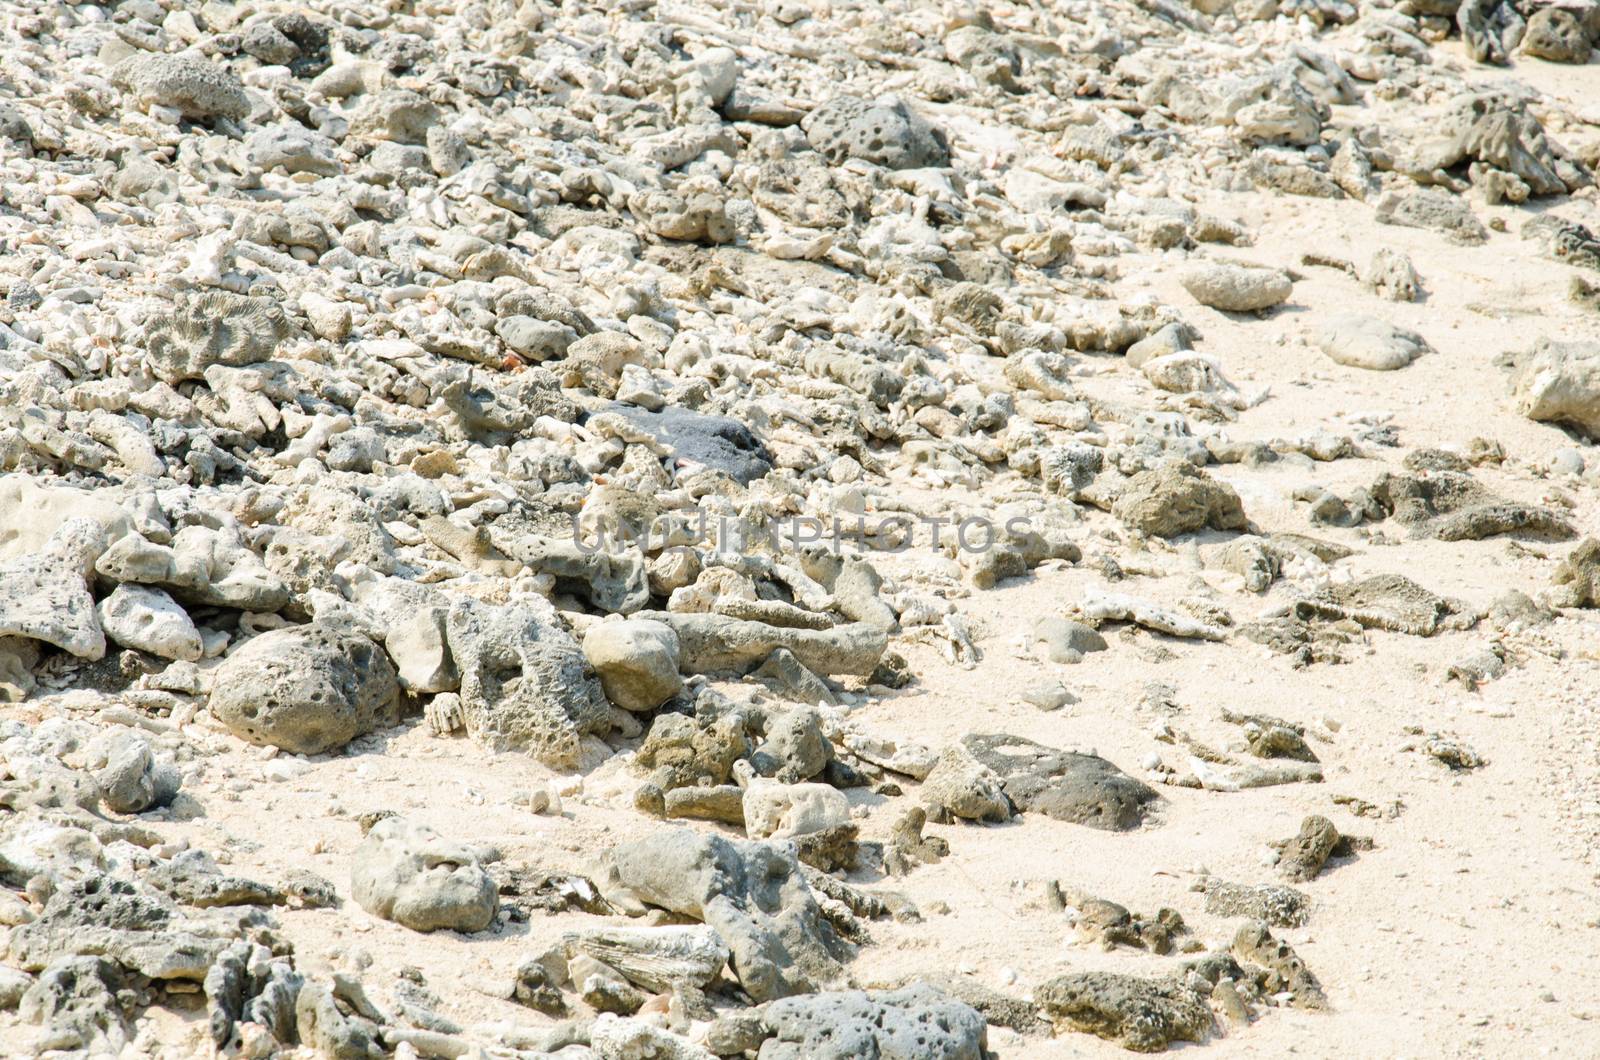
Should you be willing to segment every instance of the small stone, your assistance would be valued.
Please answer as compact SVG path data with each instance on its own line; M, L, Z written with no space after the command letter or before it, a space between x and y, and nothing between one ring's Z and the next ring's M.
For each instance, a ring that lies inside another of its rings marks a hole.
M1248 312L1265 310L1286 301L1292 292L1293 284L1287 275L1280 270L1216 262L1208 262L1190 266L1179 277L1184 288L1201 304L1229 312Z

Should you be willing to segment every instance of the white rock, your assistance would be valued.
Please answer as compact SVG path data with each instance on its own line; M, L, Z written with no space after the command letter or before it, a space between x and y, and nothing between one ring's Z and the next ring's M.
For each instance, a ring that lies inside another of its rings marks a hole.
M747 833L752 838L785 838L823 831L850 822L850 810L847 798L839 790L821 783L783 784L757 779L752 780L743 797L743 806Z
M1330 359L1347 366L1384 371L1395 370L1406 366L1430 348L1420 335L1373 317L1360 314L1344 313L1330 319L1318 331L1316 343Z
M185 610L164 591L154 587L128 583L121 585L98 604L99 619L107 637L118 645L172 660L196 661L204 655L204 643L195 625Z
M606 695L614 704L627 710L648 710L658 706L683 687L679 671L679 647L677 634L664 623L640 619L598 623L587 631L583 639L584 654L597 673Z

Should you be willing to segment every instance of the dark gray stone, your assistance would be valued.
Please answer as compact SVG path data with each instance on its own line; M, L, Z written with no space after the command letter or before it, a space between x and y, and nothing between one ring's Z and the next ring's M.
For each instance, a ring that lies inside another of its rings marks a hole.
M1053 818L1107 830L1129 830L1141 825L1147 805L1159 798L1151 787L1128 775L1103 758L1056 750L1023 738L1001 734L970 734L960 741L973 758L999 776L1003 792L1020 811L1041 813Z

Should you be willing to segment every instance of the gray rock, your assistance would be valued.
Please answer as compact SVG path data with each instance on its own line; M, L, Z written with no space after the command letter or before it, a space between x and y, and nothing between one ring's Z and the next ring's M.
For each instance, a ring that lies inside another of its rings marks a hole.
M583 640L583 653L597 673L604 691L613 704L628 710L651 710L675 694L683 687L678 668L679 651L677 636L669 625L645 620L599 623L588 629Z
M1410 259L1404 254L1389 247L1379 247L1373 254L1367 266L1361 273L1361 280L1364 286L1378 295L1389 300L1399 302L1415 302L1421 290L1421 281Z
M215 365L238 367L269 361L293 329L282 308L270 299L244 296L224 291L180 294L171 309L156 312L146 323L147 360L153 374L166 383L174 385L188 379L204 378L206 368Z
M803 707L783 711L767 719L766 737L752 755L751 762L760 775L774 778L784 784L793 784L812 779L822 773L833 757L831 745L823 731L820 717L814 709Z
M928 984L919 982L896 990L827 992L772 1001L761 1009L761 1022L771 1036L759 1047L761 1060L856 1060L865 1056L884 1060L982 1060L987 1054L987 1025L981 1013Z
M1418 537L1430 536L1443 540L1477 540L1512 532L1555 540L1566 540L1577 536L1576 527L1555 508L1506 501L1482 486L1465 472L1431 469L1422 474L1382 473L1368 490L1373 506L1366 515L1387 514Z
M1524 18L1513 5L1499 0L1462 0L1454 12L1463 42L1468 52L1476 62L1504 65L1526 26Z
M665 817L674 818L719 821L743 828L746 823L744 808L744 790L736 785L705 786L693 785L670 789L665 792L662 810Z
M362 139L420 145L425 144L428 130L439 122L438 106L419 93L404 89L387 89L367 97L351 120L349 131L351 136Z
M113 543L132 532L133 524L127 510L100 492L63 487L41 487L27 473L0 475L0 561L20 558L43 550L53 535L72 518L89 518L101 527L108 542Z
M635 758L634 768L663 790L685 787L709 787L729 784L734 764L749 753L744 718L734 713L711 719L664 712L652 721L650 729Z
M597 880L608 900L623 910L642 914L649 905L701 920L716 931L729 948L733 972L741 985L757 1002L813 992L841 978L848 951L825 918L788 845L730 840L674 828L617 847L607 856L604 880Z
M26 148L33 148L35 141L35 135L32 127L23 113L15 105L8 103L0 107L0 139L12 141L22 145ZM14 285L12 289L13 294L8 294L8 302L14 297L26 297L24 293L27 288ZM21 304L13 303L16 308L23 308Z
M250 163L265 171L281 167L288 173L311 173L320 176L334 176L342 172L335 143L326 136L298 125L284 124L262 128L252 133L245 141L246 156Z
M1096 209L1105 206L1106 193L1091 185L1076 181L1059 181L1028 169L1015 168L1007 173L1004 186L1007 199L1020 209L1031 213L1054 214L1070 209L1086 207Z
M628 206L631 213L652 233L666 239L714 245L734 242L738 235L736 227L727 215L725 200L721 195L705 192L684 196L662 191L646 191L629 197Z
M44 1040L36 1044L47 1050L83 1050L83 1054L119 1052L131 1038L132 1025L126 999L117 994L126 987L125 977L114 962L95 956L61 957L44 969L19 1000L18 1015L26 1022L45 1027Z
M522 602L497 607L457 598L447 618L447 636L451 653L461 674L460 699L467 733L495 750L525 750L553 768L575 768L582 762L582 738L610 731L610 710L599 682L592 675L577 641L560 625L553 608Z
M1049 680L1030 685L1019 695L1022 700L1043 711L1054 711L1077 701L1077 697L1059 681Z
M388 453L384 437L375 430L367 427L356 427L339 433L329 442L323 461L331 470L370 473L376 464L388 462Z
M358 582L354 587L354 600L373 615L382 629L385 649L395 663L399 680L403 688L412 693L434 693L459 689L460 676L448 648L446 624L451 601L449 596L437 588L394 577L384 577Z
M838 95L811 112L800 123L812 147L836 163L855 158L894 169L941 167L949 165L949 148L944 134L930 125L898 99L887 99L874 103L855 96Z
M1529 18L1521 45L1522 53L1553 62L1583 64L1588 61L1592 43L1578 18L1571 12L1555 6L1538 8Z
M484 930L492 923L499 904L495 884L471 849L448 842L431 828L391 816L374 824L354 855L351 879L351 897L369 913L424 933L444 929L468 933Z
M33 977L17 969L6 966L0 966L0 1011L10 1012L16 1011L24 994L34 981Z
M1557 451L1550 459L1550 469L1552 474L1572 476L1577 476L1583 473L1585 466L1584 456L1578 449L1568 447Z
M286 65L300 56L300 48L269 21L262 21L254 24L243 34L240 44L241 49L251 56L268 65Z
M1204 1042L1212 1026L1212 1014L1205 1001L1178 979L1151 979L1106 972L1085 972L1058 976L1035 989L1035 1000L1058 1028L1093 1034L1133 1051L1158 1052L1174 1041Z
M569 348L578 338L577 333L567 325L558 322L546 321L523 315L500 317L495 323L495 333L513 350L527 359L540 362L564 356Z
M1455 612L1455 605L1399 574L1378 574L1350 583L1342 583L1322 589L1294 603L1295 615L1303 619L1317 618L1353 621L1364 627L1382 629L1418 636L1430 636L1439 630L1442 620Z
M489 533L489 540L507 556L534 571L555 577L558 590L573 592L604 612L615 614L633 614L649 602L648 572L642 554L636 549L621 551L607 547L591 548L575 539L564 539L535 534L514 534L502 530L500 522Z
M722 105L721 112L728 121L745 121L779 127L796 125L804 118L805 112L763 94L758 90L737 85Z
M239 737L255 744L276 746L298 754L319 754L337 749L384 723L391 723L399 689L396 673L383 649L361 633L343 625L317 623L265 632L231 652L214 673L209 704L212 713Z
M1266 993L1289 994L1295 1007L1313 1010L1326 1010L1327 999L1319 982L1289 944L1273 936L1264 922L1254 921L1240 925L1230 947L1231 954L1248 967L1258 967L1266 973L1257 979Z
M1512 388L1518 411L1531 420L1569 425L1591 439L1600 440L1600 341L1565 342L1543 339L1529 353L1520 357L1512 379Z
M1107 642L1099 632L1081 622L1049 616L1036 620L1033 629L1033 640L1035 644L1043 643L1048 660L1058 663L1077 663L1087 654L1107 650Z
M101 791L91 776L81 770L69 768L50 755L15 755L10 760L10 777L0 784L0 804L12 810L41 809L80 809L98 813ZM26 877L36 871L45 871L46 863L40 862L14 870Z
M820 675L851 674L866 676L872 673L887 646L887 634L861 622L817 630L775 626L762 622L741 620L714 614L661 612L639 612L635 617L665 622L677 634L680 646L680 668L684 673L743 672L754 668L779 648L787 649L807 669Z
M664 448L680 466L704 466L725 472L742 484L747 484L767 474L773 467L771 453L746 425L729 417L708 415L670 406L658 412L624 404L607 405L606 411L618 413Z
M209 854L196 848L182 852L165 861L157 862L142 872L142 881L184 905L199 908L230 906L268 906L285 904L288 896L283 890L250 879L223 874Z
M1466 164L1473 182L1481 186L1490 205L1505 199L1524 201L1528 196L1560 195L1592 182L1592 177L1546 138L1543 128L1522 99L1503 92L1484 91L1459 95L1439 123L1441 137L1420 146L1416 160L1417 176L1425 181L1436 173Z
M569 956L585 955L600 961L643 989L656 993L665 993L681 987L702 988L707 986L724 970L730 955L728 948L714 930L704 925L685 926L589 928L562 936L561 945Z
M0 637L18 636L51 644L81 658L97 660L105 655L105 639L87 581L96 560L106 547L106 534L99 524L89 518L72 518L58 528L40 552L0 565Z
M1429 350L1428 344L1416 333L1364 314L1342 313L1325 322L1318 330L1316 341L1319 347L1331 360L1346 366L1383 371L1401 369Z
M383 186L410 187L427 180L431 173L425 148L412 144L403 144L386 141L378 143L366 159L364 175L369 182Z
M1600 540L1590 537L1580 542L1563 560L1551 579L1557 587L1557 605L1584 608L1600 607Z
M113 84L129 92L141 106L157 105L176 109L185 117L198 120L224 118L236 121L246 118L251 108L250 100L238 78L228 69L191 53L163 54L141 52L123 59L110 74Z
M1006 797L1022 812L1040 812L1050 817L1105 830L1127 830L1140 826L1148 806L1159 798L1154 790L1098 756L1059 751L1017 736L970 734L960 741L976 762L994 772Z
M1293 285L1288 275L1280 270L1218 262L1201 262L1186 268L1178 277L1185 289L1201 304L1224 311L1235 312L1261 311L1286 301L1292 292Z
M143 155L128 150L120 157L118 170L110 189L118 199L128 202L137 202L152 208L163 203L174 202L178 199L178 188L176 180L167 169L154 163Z
M1216 117L1229 121L1234 125L1241 140L1254 143L1285 143L1298 146L1306 146L1317 143L1329 110L1293 77L1278 73L1248 79L1235 87L1224 97L1217 110Z
M228 527L216 530L200 525L190 525L178 531L169 546L155 544L134 532L119 537L95 562L95 572L109 580L159 586L186 603L269 613L285 607L291 597L288 588L244 543L237 528Z
M999 775L979 761L965 746L951 745L941 752L933 768L924 779L919 795L923 802L937 812L962 819L997 822L1007 820L1012 814L1012 806L1004 791Z
M40 642L28 638L7 636L0 638L0 702L23 702L37 686L33 673L41 654Z
M308 870L294 869L283 874L282 891L286 897L302 908L332 908L342 904L332 882Z
M824 548L812 548L802 552L802 565L806 574L824 587L834 598L834 607L851 621L864 623L887 632L893 631L898 623L897 616L888 603L881 599L882 578L868 561L859 557L842 556Z
M653 1060L712 1060L712 1055L682 1036L661 1028L646 1019L622 1017L611 1011L602 1011L598 1018L588 1025L587 1040L593 1060L630 1060L647 1057ZM619 988L599 987L602 992L594 995L597 1001L613 988L623 996L631 994L642 1001L643 995L620 983ZM597 975L591 981L602 982Z
M1278 863L1279 873L1291 882L1301 882L1314 879L1321 871L1327 860L1343 838L1332 823L1320 815L1311 815L1304 819L1298 833L1283 842L1282 854Z
M1376 218L1380 223L1439 231L1458 244L1477 245L1488 241L1488 232L1463 199L1443 189L1427 187L1399 196L1384 196L1378 203Z
M1204 882L1206 897L1206 911L1214 916L1260 920L1277 927L1302 927L1310 920L1311 899L1302 892L1283 885L1245 885L1207 878Z
M240 939L223 951L207 973L204 981L209 1029L213 1043L220 1049L229 1045L238 1022L250 1022L265 1028L280 1043L292 1041L296 1033L296 1004L303 982L288 958L272 959L270 951L260 944Z
M98 604L97 613L104 632L113 643L171 660L198 661L204 652L201 637L189 615L162 589L129 583L121 585Z
M62 956L102 956L151 979L179 979L199 982L228 941L225 925L206 924L183 917L169 900L128 880L95 874L62 882L50 896L37 920L11 929L8 957L23 970L40 971Z
M318 983L304 983L299 990L295 1002L295 1031L302 1046L312 1050L315 1055L341 1060L362 1060L369 1057L382 1057L385 1052L376 1040L376 1028L368 1021L357 1015L346 1016L335 1002L333 991Z
M1239 496L1231 486L1213 479L1187 460L1173 459L1156 468L1138 473L1129 480L1112 505L1112 513L1128 527L1152 536L1168 538L1209 527L1218 530L1242 530L1248 525Z
M750 676L784 698L812 705L822 704L837 705L838 699L826 681L802 665L789 650L779 647Z
M1132 368L1138 369L1151 360L1164 356L1188 351L1192 349L1189 327L1181 323L1175 322L1164 326L1128 347L1124 355L1125 362Z
M430 166L436 175L442 178L451 176L465 168L471 161L471 151L465 139L459 134L439 124L428 128L425 138Z
M913 806L896 820L889 840L884 846L883 862L885 870L890 876L905 876L920 865L937 863L951 852L945 839L922 834L929 816L921 806Z
M85 756L99 786L105 806L114 812L132 814L168 804L177 796L182 780L181 775L169 759L157 759L146 737L129 729L119 728L112 730L90 743Z

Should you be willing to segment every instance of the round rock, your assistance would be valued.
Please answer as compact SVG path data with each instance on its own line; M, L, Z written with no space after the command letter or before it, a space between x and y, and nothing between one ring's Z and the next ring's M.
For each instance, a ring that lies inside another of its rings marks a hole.
M1207 262L1190 266L1178 277L1185 289L1201 304L1223 311L1234 312L1261 311L1286 301L1292 291L1292 280L1281 270L1217 262Z
M1343 313L1328 320L1319 331L1317 341L1320 348L1331 360L1343 365L1371 370L1388 371L1405 367L1430 348L1420 335L1377 318L1361 314Z
M315 624L271 631L256 637L229 655L215 672L210 702L212 713L238 736L254 744L276 746L295 753L314 754L334 750L374 728L390 711L400 690L395 669L382 649L356 630L334 625Z
M949 147L945 136L895 98L871 102L856 96L839 95L812 111L800 124L812 148L836 163L855 158L894 169L941 167L949 164Z
M597 673L606 696L619 708L637 711L653 709L678 692L683 685L679 670L679 642L676 633L664 623L641 619L600 623L590 628L583 638L583 652Z

